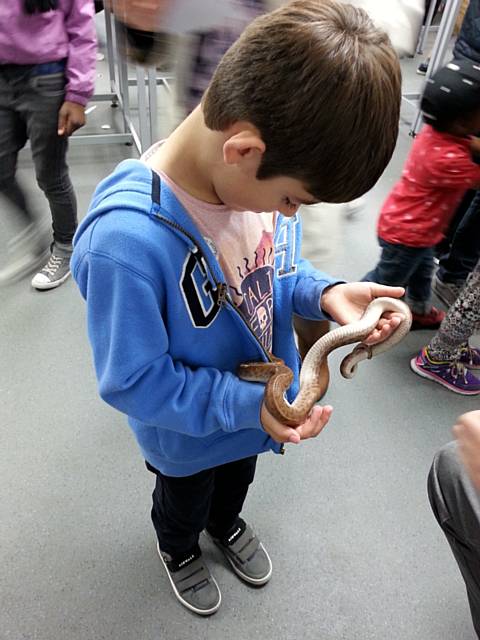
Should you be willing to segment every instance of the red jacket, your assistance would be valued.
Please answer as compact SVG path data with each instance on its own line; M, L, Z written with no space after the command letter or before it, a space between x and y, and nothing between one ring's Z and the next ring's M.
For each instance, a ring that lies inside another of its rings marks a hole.
M380 238L390 243L416 247L424 247L433 246L441 240L450 221L466 190L480 185L480 165L473 162L470 150L470 137L458 137L445 133L438 132L429 125L425 125L415 140L402 172L402 176L389 195L382 208L378 222L377 231Z

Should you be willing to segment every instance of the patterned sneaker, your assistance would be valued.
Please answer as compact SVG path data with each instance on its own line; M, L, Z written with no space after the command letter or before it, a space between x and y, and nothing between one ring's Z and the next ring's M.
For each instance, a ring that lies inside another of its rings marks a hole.
M435 275L432 281L432 289L435 294L440 301L448 308L454 303L463 287L464 283L459 284L451 283L444 282Z
M461 351L459 362L466 366L469 369L473 370L480 371L480 349L474 348L469 346L465 346Z
M244 522L241 518L237 518L237 522L227 535L222 539L215 538L210 536L214 543L221 549L234 571L241 579L250 584L258 586L266 584L270 579L272 572L272 565L271 560L263 545L259 540L249 525Z
M416 357L412 358L410 365L412 370L419 375L423 377L434 381L456 393L464 395L473 395L480 394L480 380L469 371L462 363L451 361L437 362L430 359L426 347Z
M203 559L200 548L196 549L184 559L179 561L173 561L170 555L161 551L157 542L157 551L168 576L175 595L182 605L199 615L208 616L216 612L221 605L221 594L217 583L211 574Z
M442 321L445 317L445 312L438 309L432 306L430 312L427 314L422 314L412 313L412 321L411 330L428 329L438 329Z
M33 278L31 282L32 287L39 290L45 290L55 288L62 284L70 275L70 261L71 253L65 254L62 252L57 252L54 245L53 251L47 263Z

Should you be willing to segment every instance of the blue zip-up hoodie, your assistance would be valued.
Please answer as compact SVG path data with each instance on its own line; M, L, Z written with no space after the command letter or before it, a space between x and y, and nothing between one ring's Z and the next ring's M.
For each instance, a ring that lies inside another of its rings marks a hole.
M279 452L282 448L261 428L260 415L264 385L238 379L235 373L241 362L267 360L268 355L228 296L224 276L216 259L190 217L166 184L141 161L125 160L98 186L87 215L77 231L71 265L73 275L87 304L88 325L100 395L106 402L127 415L145 460L168 476L182 476L269 450ZM319 303L324 288L336 281L316 270L300 256L300 219L279 216L275 236L275 273L273 291L273 353L284 360L295 374L295 383L288 394L293 398L298 388L299 359L292 328L292 313L314 319L324 319Z

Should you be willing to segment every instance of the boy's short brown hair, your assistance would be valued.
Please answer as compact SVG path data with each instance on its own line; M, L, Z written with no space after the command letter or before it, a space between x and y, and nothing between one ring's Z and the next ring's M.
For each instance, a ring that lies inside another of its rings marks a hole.
M249 121L260 131L266 150L257 174L259 180L276 176L287 176L301 180L308 191L319 200L334 202L348 201L361 195L375 184L391 157L397 140L401 91L401 76L399 62L387 35L373 24L365 11L333 0L295 0L282 8L258 18L249 26L221 60L202 102L206 125L213 130L223 130L237 121Z

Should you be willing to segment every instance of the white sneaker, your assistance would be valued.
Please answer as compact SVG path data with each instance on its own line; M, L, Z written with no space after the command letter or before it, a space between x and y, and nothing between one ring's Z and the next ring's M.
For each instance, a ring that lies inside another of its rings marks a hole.
M31 282L33 288L40 290L45 290L55 288L59 286L69 278L70 274L70 255L55 254L55 246L53 252L45 265L34 277Z

